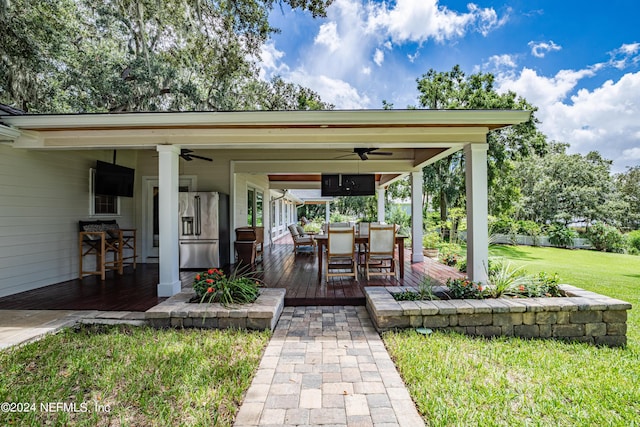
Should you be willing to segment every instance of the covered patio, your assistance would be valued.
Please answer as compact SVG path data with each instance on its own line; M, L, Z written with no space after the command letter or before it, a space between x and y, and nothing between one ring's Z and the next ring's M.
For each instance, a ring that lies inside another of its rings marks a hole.
M285 305L294 306L310 306L325 305L332 306L355 305L365 305L365 300L363 290L364 286L417 286L426 274L441 282L445 282L448 277L461 277L461 273L454 269L427 258L422 262L417 263L405 262L405 275L403 279L377 277L369 280L362 274L356 283L352 278L342 278L336 277L318 282L317 274L317 256L310 253L293 254L293 243L289 237L284 237L265 247L263 261L256 265L256 270L268 288L286 288ZM140 264L134 272L129 266L122 277L110 271L104 283L95 276L72 280L0 298L0 309L45 310L49 309L64 310L139 311L145 311L166 299L157 295L156 287L159 275L158 264ZM184 288L190 287L195 272L183 271L179 275Z
M484 281L488 247L487 222L487 132L527 121L531 112L510 110L365 110L347 111L182 112L57 115L0 114L0 157L8 172L3 182L5 190L0 190L0 202L11 221L0 232L0 296L7 296L65 281L74 282L78 275L78 220L99 218L91 208L94 194L90 176L97 162L117 162L136 171L133 197L120 197L113 217L121 227L138 229L138 262L158 264L157 277L146 276L145 280L156 280L156 297L172 297L181 290L183 276L179 267L179 237L178 196L180 191L218 192L230 195L230 230L249 225L264 227L264 242L272 243L287 235L287 225L295 221L295 198L280 212L275 204L296 189L320 189L322 174L374 174L378 202L378 221L384 221L386 188L395 181L408 177L411 184L411 245L406 254L406 271L422 269L423 197L423 167L463 149L465 156L467 192L467 261L469 278ZM213 160L209 162L183 158L184 149ZM301 302L310 294L297 289L295 293ZM297 268L282 271L307 277ZM234 260L232 231L229 257ZM309 282L310 289L317 293L317 282ZM376 157L375 150L390 154ZM274 262L291 263L286 257ZM257 212L263 216L256 222Z

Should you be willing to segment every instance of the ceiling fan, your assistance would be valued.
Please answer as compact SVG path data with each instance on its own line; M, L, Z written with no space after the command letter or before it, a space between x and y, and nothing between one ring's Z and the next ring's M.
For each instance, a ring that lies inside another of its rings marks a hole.
M193 154L193 150L182 148L179 156L183 159L187 161L190 161L194 159L194 158L203 160L211 162L214 161L210 158L201 156Z
M375 155L390 156L394 153L390 152L388 152L376 151L380 149L378 148L354 148L353 153L357 154L360 158L362 160L367 160L369 157L369 155Z

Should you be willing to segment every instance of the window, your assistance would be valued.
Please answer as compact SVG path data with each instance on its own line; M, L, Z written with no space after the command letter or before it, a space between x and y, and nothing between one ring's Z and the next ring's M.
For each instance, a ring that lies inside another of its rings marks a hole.
M254 227L259 226L263 226L263 202L264 196L263 192L251 187L248 187L247 194L247 224Z
M107 215L111 216L120 214L120 201L118 196L102 195L97 195L94 190L95 176L95 169L91 168L90 171L90 215L94 216Z

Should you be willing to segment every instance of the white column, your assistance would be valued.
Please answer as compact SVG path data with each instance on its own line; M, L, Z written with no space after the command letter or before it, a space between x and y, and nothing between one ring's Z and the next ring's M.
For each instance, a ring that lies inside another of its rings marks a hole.
M179 276L179 247L178 243L179 235L178 201L179 183L179 159L180 147L169 145L158 145L157 150L159 154L159 218L159 282L157 288L159 297L166 297L174 295L181 291L181 282Z
M377 218L378 222L383 223L385 220L385 189L384 187L381 187L377 188Z
M330 222L330 201L326 201L325 210L325 223L329 224Z
M424 260L422 249L423 225L422 203L423 193L423 172L421 171L411 173L411 187L412 209L412 262L416 263Z
M488 195L487 172L487 144L469 144L464 147L465 161L466 196L467 216L467 275L471 280L486 283L487 279L488 257Z

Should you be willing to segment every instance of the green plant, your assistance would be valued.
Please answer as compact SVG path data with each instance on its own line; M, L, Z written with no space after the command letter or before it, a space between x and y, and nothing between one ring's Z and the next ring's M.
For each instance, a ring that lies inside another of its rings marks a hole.
M635 251L640 252L640 230L634 230L636 231L632 231L627 234L627 243L629 248L631 249L635 249Z
M567 227L559 224L554 224L549 227L548 234L550 243L554 246L558 247L567 248L573 244L573 240L576 236L575 232Z
M610 252L622 252L624 247L624 238L618 229L614 227L601 222L591 225L586 232L586 236L589 240L596 250Z
M441 262L449 266L455 266L458 261L463 257L463 249L460 245L453 243L444 243L444 242L438 245L439 253L439 258Z
M436 249L441 242L442 244L442 240L440 234L436 231L432 231L423 235L422 242L423 244L423 248L428 249Z
M322 227L322 224L317 222L310 222L303 226L303 231L308 232L319 233Z
M255 278L253 274L237 269L228 277L220 270L216 269L210 269L195 275L193 286L200 303L209 303L218 302L225 306L233 304L242 304L254 302L257 298L259 294L260 280Z
M430 300L434 300L439 299L436 295L434 289L436 282L429 276L425 274L422 279L418 286L417 290L406 289L400 292L393 293L393 298L397 301L407 301Z
M481 283L472 281L468 279L453 279L449 278L446 283L449 290L450 296L454 299L484 299L487 295L487 288Z
M531 282L531 278L526 275L526 273L522 267L515 267L508 261L500 261L496 263L496 267L487 272L490 285L487 289L492 298L498 298L504 295L513 295L517 289L526 285Z

